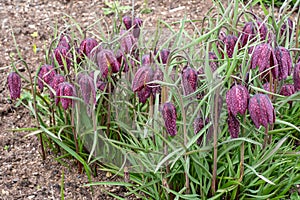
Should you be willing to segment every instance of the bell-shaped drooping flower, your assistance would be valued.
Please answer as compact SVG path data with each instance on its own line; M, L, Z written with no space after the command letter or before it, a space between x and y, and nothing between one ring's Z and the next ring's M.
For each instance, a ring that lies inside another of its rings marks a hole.
M142 63L141 61L142 66L149 65L151 64L151 58L149 54L146 54L142 56Z
M158 58L157 58L159 63L166 64L170 55L170 50L168 49L163 49L160 51L159 52Z
M154 72L153 79L153 81L163 81L163 73L161 69L157 66ZM161 93L161 88L160 84L154 83L156 84L153 84L151 85L152 91L153 94L159 93L157 94Z
M199 117L196 117L193 123L194 130L194 134L197 135L204 127L206 125L210 122L209 121L207 118L204 122L203 118L198 116ZM204 134L202 134L197 140L197 145L200 145L202 142Z
M275 54L278 64L278 73L279 71L278 78L280 80L284 80L291 74L292 68L292 58L291 58L289 50L283 47L280 46L275 48Z
M176 108L173 103L169 102L167 102L163 104L162 112L162 116L165 123L165 127L167 131L167 133L171 136L175 136L177 134L176 121L177 117Z
M120 68L120 65L114 54L111 50L103 49L101 51L97 53L97 64L100 70L102 79L103 78L108 78L106 77L110 74L119 72Z
M293 95L295 92L294 85L292 84L284 84L281 89L280 91L280 95L286 96L287 97ZM292 105L292 101L287 102L291 105Z
M50 85L54 91L56 91L58 87L59 84L65 82L65 80L64 76L60 74L56 74L53 78L51 82L50 81ZM50 93L50 97L53 98L54 98L54 95L51 91Z
M261 94L255 94L249 101L249 105L248 109L249 109L250 116L256 127L257 128L261 127L259 126L261 125L265 127L266 129L268 126L268 124L273 124L275 121L275 113L273 105L268 96L269 95Z
M79 77L78 82L80 89L82 97L87 107L87 112L89 116L91 116L92 108L93 110L95 103L96 105L96 90L93 78L89 75L87 74L83 74L83 75Z
M249 93L246 87L242 85L234 85L231 89L227 91L226 96L226 100L228 112L233 114L232 115L235 117L238 113L244 116L248 107Z
M68 109L68 107L73 105L73 99L67 97L72 97L76 96L76 92L74 86L71 84L67 82L63 82L58 85L56 92L56 104L57 106L59 102L61 102L63 109L66 110ZM67 96L66 97L62 97L65 96Z
M133 36L136 38L138 38L140 34L140 27L141 27L143 22L142 21L140 18L134 18L134 20L129 16L124 16L122 20L127 30L128 30L133 27Z
M142 104L146 103L147 99L151 96L151 88L147 87L142 88L141 90L137 91L138 99L139 97L139 102L144 103Z
M135 38L139 38L140 33L140 29L143 23L143 21L139 18L135 18L133 22L133 27L134 25L133 31L133 35Z
M280 29L280 37L283 38L289 38L289 41L291 41L293 28L294 24L292 20L290 18L286 18L288 19L284 21Z
M212 72L215 72L217 70L218 66L218 59L217 55L213 52L209 52L208 54L209 64L210 67ZM200 67L197 72L199 75L204 74L204 68L202 67Z
M255 47L254 51L252 54L251 63L250 67L253 69L255 69L258 65L259 69L259 72L263 72L268 69L271 68L271 71L274 78L278 78L279 72L278 67L278 63L273 49L270 44L266 43L264 43Z
M271 83L267 82L263 84L263 89L268 92L275 93L276 93L274 86L274 84L270 85L270 84ZM271 97L271 94L268 94L269 97Z
M294 87L295 91L300 91L300 62L299 62L295 65L293 75Z
M218 58L216 54L214 52L210 52L208 53L209 59L209 64L211 68L212 72L216 71L218 67L218 61L217 63Z
M97 40L96 40L92 38L88 38L84 39L81 43L79 49L81 59L82 57L83 59L84 55L88 57L88 58L92 58L91 57L90 53L91 54L94 48L98 46L98 44Z
M71 40L69 36L63 34L63 36L62 34L57 45L57 47L61 48L65 48L69 51L71 47L70 44L70 40Z
M244 27L241 34L241 39L240 39L242 47L244 47L247 43L248 41L252 41L253 39L259 35L260 36L260 40L263 41L265 40L268 33L268 30L265 24L266 23L264 23L260 21L256 21L254 22L247 22Z
M58 47L54 49L54 53L53 57L61 68L61 70L64 70L66 65L66 69L69 70L70 70L71 63L72 59L72 55L69 49L66 48L62 46L58 46Z
M7 80L8 88L9 90L11 99L16 100L14 99L20 98L21 90L21 78L16 72L12 72L8 75Z
M292 84L284 84L281 89L280 91L280 95L286 96L290 96L294 94L295 92L294 85Z
M132 84L132 88L133 92L136 92L141 90L145 87L148 87L147 84L148 83L152 81L153 81L153 77L154 73L152 69L149 65L145 65L147 66L143 66L138 69L134 77Z
M228 116L227 122L228 124L228 130L230 134L231 138L238 138L238 137L240 130L240 123L236 116L235 116L231 113L229 111Z
M229 58L232 58L234 51L235 46L237 43L238 38L236 36L232 35L224 35L224 34L220 36L220 38L223 43L223 45L220 45L220 43L217 44L219 44L219 48L220 48L224 51L221 51L222 57L223 59L224 57L224 52L226 48L226 52Z
M126 57L123 52L119 49L120 50L117 50L116 54L116 58L119 63L121 69L122 67L123 71L123 72L127 72L129 71L129 67ZM134 63L133 64L132 59L128 58L130 59L129 62L131 63L131 67Z
M41 92L43 91L44 86L44 82L49 85L52 81L53 78L56 74L56 72L53 66L52 65L48 65L46 64L42 66L41 67L38 73L38 86Z
M132 20L130 16L124 16L122 19L123 22L127 30L131 28L132 26Z
M120 47L122 51L126 54L130 54L135 51L135 50L137 46L137 41L131 33L126 33L126 31L121 31L120 33L122 37L121 36L120 43Z
M93 78L87 74L83 74L78 80L78 82L80 89L84 102L88 105L92 104L96 104L96 91Z
M188 66L187 66L183 69L182 74L182 84L184 92L184 95L188 95L196 91L197 87L197 77L198 79L197 71L194 69Z

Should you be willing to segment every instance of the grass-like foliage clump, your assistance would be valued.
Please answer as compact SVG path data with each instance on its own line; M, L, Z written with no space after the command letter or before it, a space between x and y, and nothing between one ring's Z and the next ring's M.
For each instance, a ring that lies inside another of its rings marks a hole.
M18 50L19 60L12 62L12 72L7 79L12 98L30 110L36 121L36 127L20 129L32 131L28 136L38 135L40 139L42 158L46 158L46 148L57 154L57 159L62 162L66 158L77 160L79 173L84 171L90 179L97 168L123 177L125 181L116 183L102 182L90 183L85 186L108 185L106 184L123 185L128 189L127 194L146 199L299 199L296 187L300 182L299 144L300 136L300 115L299 92L300 88L299 25L299 0L290 6L286 1L279 11L277 18L274 14L274 6L267 7L260 3L265 16L258 16L251 12L251 8L259 1L244 4L236 0L226 7L219 1L214 1L214 6L203 20L190 20L184 19L169 24L163 21L158 21L155 30L149 30L146 21L135 16L121 16L116 14L115 19L108 23L101 19L93 23L85 30L69 16L70 26L55 29L53 41L46 49L45 62L40 64L34 75L18 72L17 65L24 65L30 73L29 67Z

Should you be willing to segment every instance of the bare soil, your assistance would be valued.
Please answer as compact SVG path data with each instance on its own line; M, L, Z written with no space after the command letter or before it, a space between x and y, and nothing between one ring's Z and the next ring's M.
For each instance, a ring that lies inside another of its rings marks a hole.
M34 73L38 66L44 63L44 45L49 46L55 23L62 27L66 24L64 13L73 17L82 27L86 27L94 22L98 19L105 17L108 21L112 16L108 15L104 15L102 8L106 7L104 1L92 0L2 0L0 3L0 26L1 30L0 39L0 139L0 199L60 199L62 190L66 199L113 199L105 193L107 191L121 196L125 196L125 190L121 187L104 186L95 188L94 193L91 193L90 188L82 186L89 181L86 176L82 174L78 174L74 161L68 161L64 164L60 163L55 160L55 156L51 152L47 152L47 159L43 162L39 153L40 149L38 137L23 137L29 132L14 132L10 130L15 129L35 126L34 121L27 110L22 106L15 106L15 102L9 101L9 95L6 83L6 78L11 69L10 65L13 59L17 59L17 54L16 47L13 40L12 30L14 34L21 53L24 59L28 64L32 73ZM155 26L157 20L160 19L170 22L182 19L184 16L189 19L203 19L204 14L213 6L211 1L194 0L192 1L148 1L148 5L143 5L143 1L136 1L134 6L137 13L146 8L151 12L139 15L146 22L148 27ZM117 179L103 172L99 172L97 177L93 177L93 181L113 181ZM121 1L121 5L131 5L131 1ZM18 69L25 72L25 68L21 65L17 65ZM33 45L37 46L37 53L33 52ZM38 37L32 37L34 32L38 33ZM63 190L60 187L64 186Z

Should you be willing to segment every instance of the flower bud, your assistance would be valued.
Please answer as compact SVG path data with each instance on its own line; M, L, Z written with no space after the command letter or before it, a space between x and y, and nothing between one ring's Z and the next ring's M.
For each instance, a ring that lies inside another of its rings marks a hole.
M163 104L162 112L162 116L165 123L165 127L169 135L174 136L177 134L176 121L177 115L175 106L171 102L167 102Z
M133 92L136 92L147 86L147 83L152 81L153 79L153 74L154 74L152 69L149 65L145 65L147 66L140 67L137 71L134 77L132 84L132 88Z
M118 61L115 56L111 50L104 49L97 53L97 64L99 68L101 73L101 77L106 79L110 71L110 73L115 73L119 72L120 68L120 65Z
M237 118L233 114L229 112L228 115L227 124L228 122L228 130L230 134L231 138L238 138L238 137L240 130L240 123Z
M61 96L67 96L69 97L76 96L76 92L74 86L67 82L63 82L58 85L56 92L56 104L57 106L60 101L64 110L67 110L69 106L73 105L73 100L70 98L66 98Z
M271 71L274 78L278 78L279 73L278 70L278 66L277 59L276 59L274 51L270 44L266 43L264 43L255 47L253 54L252 52L251 64L251 68L254 69L258 66L259 68L259 72L262 72L266 70L267 69L272 68Z
M249 93L246 87L242 85L234 85L226 94L226 101L227 105L228 113L233 113L231 114L235 117L238 113L244 116L248 107Z
M293 75L294 87L295 91L300 91L300 62L299 62L295 65Z
M275 50L275 54L278 64L278 68L279 68L278 72L279 72L278 76L279 80L284 80L291 74L292 68L292 58L291 58L289 50L283 47L276 47Z
M188 95L196 91L197 87L197 71L192 68L188 66L187 66L183 69L182 74L182 82L184 93L184 95Z
M11 99L16 100L14 99L20 98L21 90L21 77L15 72L11 72L8 76L7 81L8 87L10 94Z
M273 124L275 121L275 113L274 108L268 96L269 95L261 94L257 94L250 98L249 105L249 110L250 116L256 127L257 128L261 127L259 126L261 125L265 127L266 129L268 126L268 124Z
M40 69L38 73L38 86L41 92L43 91L44 86L44 82L48 84L50 84L51 83L53 78L56 74L54 67L51 65L46 65L48 64L44 65L40 68Z

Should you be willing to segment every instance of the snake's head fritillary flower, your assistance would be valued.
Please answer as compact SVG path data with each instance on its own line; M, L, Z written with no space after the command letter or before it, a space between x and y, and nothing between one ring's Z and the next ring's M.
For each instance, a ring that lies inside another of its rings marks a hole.
M126 33L125 31L121 31L120 33L122 36L120 40L120 47L122 51L126 54L130 54L135 51L137 43L137 41L135 37L130 33Z
M146 103L147 99L151 96L151 88L147 87L142 88L141 90L137 91L138 99L139 97L139 102L144 103L142 104Z
M107 78L108 74L111 73L115 73L119 72L120 68L120 65L117 59L114 54L111 50L103 49L101 51L97 53L97 61L96 61L101 73L101 77L103 78Z
M65 82L65 79L63 75L59 74L58 74L54 76L50 84L50 85L53 89L55 92L57 89L59 84ZM51 91L50 93L50 97L53 98L54 98L54 95Z
M163 73L161 69L157 66L155 72L154 70L153 81L163 81ZM152 93L154 94L159 93L161 92L161 88L160 84L153 84L152 87Z
M170 55L170 50L168 49L163 49L157 53L159 54L158 57L158 61L159 63L166 64Z
M66 110L68 109L68 107L73 105L73 100L71 98L61 97L63 96L72 97L76 96L76 92L74 86L71 84L67 82L63 82L58 85L56 92L56 104L57 106L59 102L61 102L63 109Z
M79 78L78 82L82 96L84 101L87 105L92 104L96 104L96 91L94 83L94 79L89 75L88 74L84 74Z
M268 96L269 95L261 94L255 94L249 101L249 105L248 109L249 109L250 116L256 127L257 128L261 127L259 126L261 125L267 128L269 124L273 124L275 121L275 113L274 108Z
M12 72L8 75L7 80L8 88L9 90L11 99L16 100L14 99L20 98L21 90L21 78L16 72Z
M56 74L56 72L53 66L52 65L48 65L46 64L42 66L41 67L38 73L38 86L41 92L43 91L44 86L44 82L50 85L50 82L51 84L53 78Z
M163 104L162 112L162 116L165 123L165 127L167 131L167 133L171 136L175 136L177 134L176 121L177 117L176 108L173 103L169 102L167 102Z
M284 80L291 74L292 70L292 58L291 58L289 50L283 47L280 46L275 48L275 54L278 64L278 73L279 71L278 78L280 80Z
M263 22L259 21L254 21L256 22L248 22L245 24L241 34L241 46L244 47L247 43L248 41L252 41L253 39L259 35L260 36L260 40L263 41L266 39L268 32L267 26Z
M259 72L263 72L268 69L271 68L271 71L274 78L278 78L279 75L278 64L274 51L270 44L266 43L264 43L255 47L255 48L252 55L250 68L255 69L258 65L259 69Z
M83 40L80 44L79 50L80 54L80 57L83 58L85 54L88 58L92 58L91 57L90 53L91 54L94 48L98 46L98 41L93 38L87 38Z
M64 66L66 65L67 70L70 70L71 63L72 59L72 55L69 49L66 48L62 46L58 46L58 47L54 49L54 53L53 58L56 60L58 64L61 68L61 70L64 70L65 68Z
M187 66L183 69L182 74L182 84L184 92L184 95L188 95L196 91L197 87L197 77L198 79L197 71L194 69L188 66Z
M238 137L240 130L240 123L237 118L237 117L232 114L233 113L228 113L228 117L227 121L228 125L228 128L231 138L238 138Z
M295 65L293 75L294 87L295 91L300 91L300 62L299 62Z
M292 20L290 18L286 18L288 19L284 21L280 29L280 36L284 38L289 38L289 42L291 40L292 36L293 28L294 24Z
M228 111L230 114L231 112L233 116L236 116L238 113L244 116L248 107L249 93L246 87L242 85L234 85L226 94L226 100Z
M143 66L138 69L134 77L132 84L132 88L133 92L136 92L144 88L144 87L148 87L147 84L149 82L153 81L153 77L154 73L152 69L149 65L145 65L147 66Z
M232 58L234 51L234 49L237 43L238 38L236 36L232 35L222 35L221 34L220 39L221 40L223 44L222 46L220 42L219 44L218 42L219 46L223 51L221 51L222 57L223 59L224 57L224 55L223 50L224 52L226 48L226 52L229 58Z

